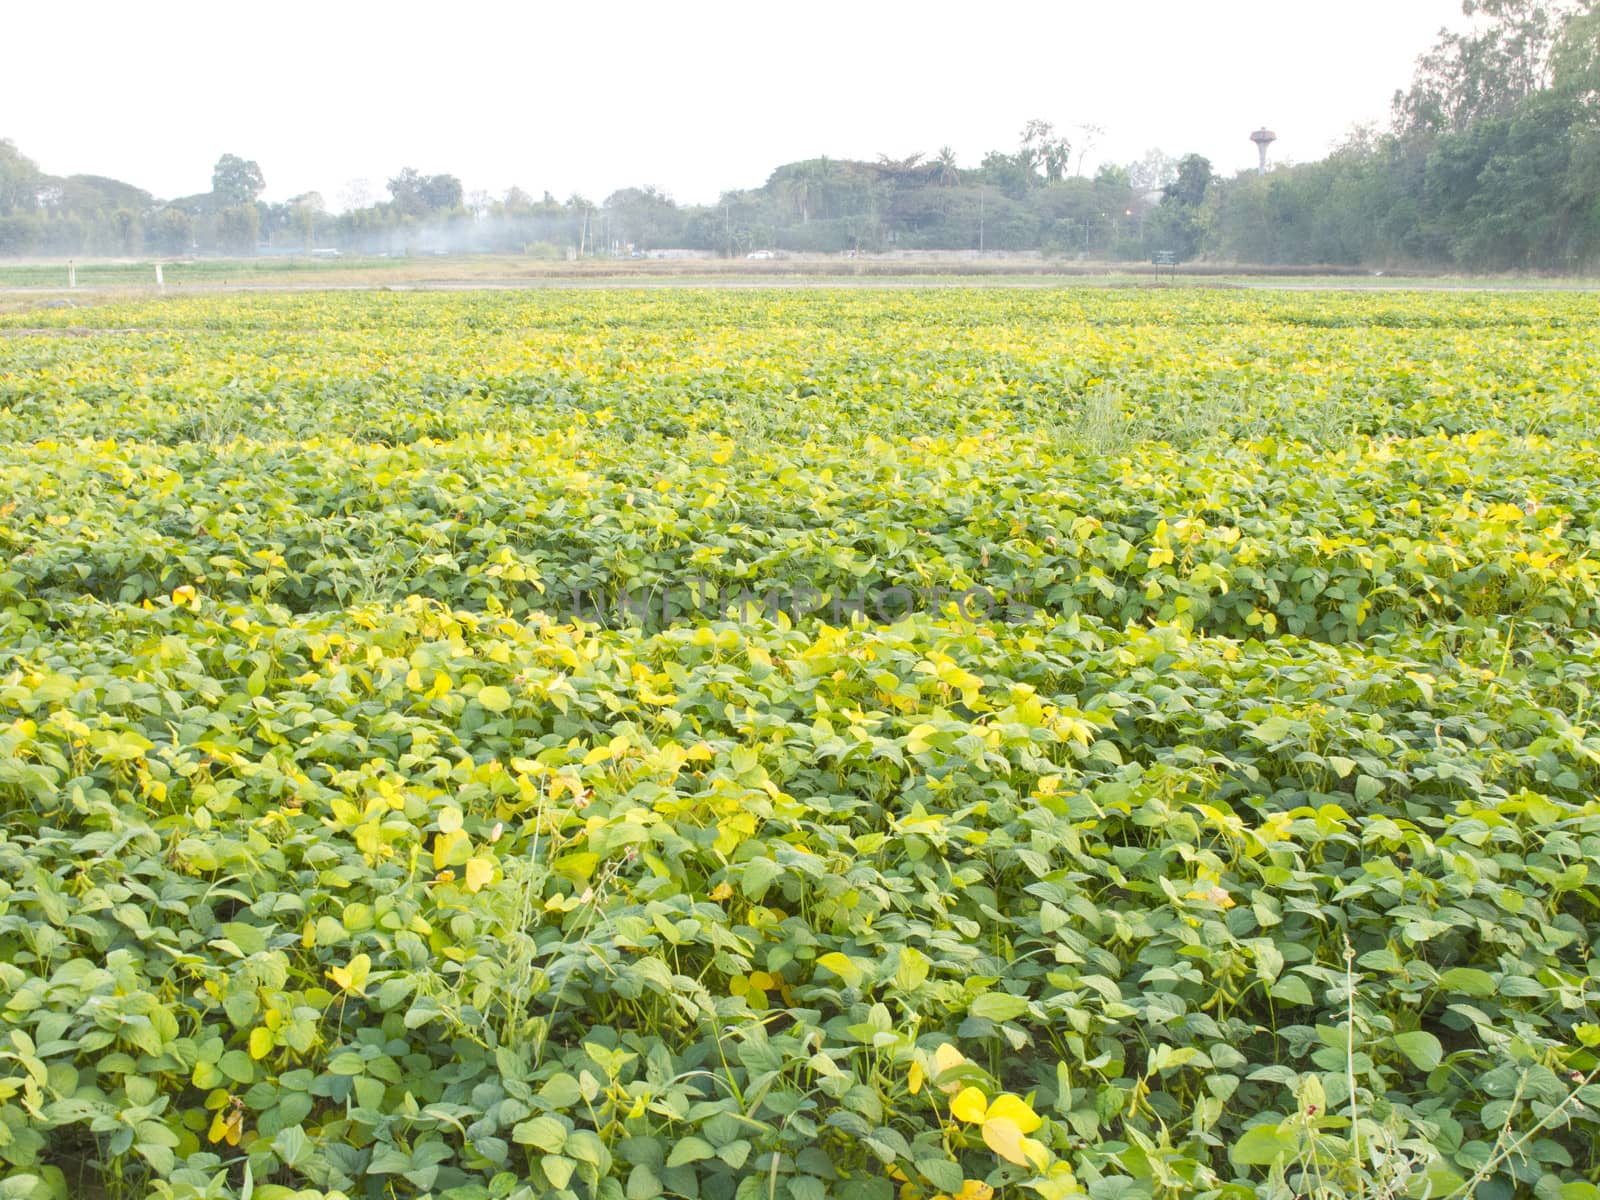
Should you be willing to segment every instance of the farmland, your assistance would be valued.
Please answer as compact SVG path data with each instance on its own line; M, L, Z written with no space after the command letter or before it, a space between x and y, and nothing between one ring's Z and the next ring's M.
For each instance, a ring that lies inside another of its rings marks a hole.
M1600 891L1600 734L1591 727L1600 679L1600 312L1581 295L824 289L203 295L0 314L0 1039L0 1197L442 1197L756 1200L1373 1196L1600 1198Z

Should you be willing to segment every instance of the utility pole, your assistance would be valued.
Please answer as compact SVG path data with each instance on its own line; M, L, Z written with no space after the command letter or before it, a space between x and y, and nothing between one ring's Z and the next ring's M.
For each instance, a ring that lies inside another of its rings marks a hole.
M979 229L979 246L978 248L980 256L984 253L984 206L985 190L984 186L980 182Z

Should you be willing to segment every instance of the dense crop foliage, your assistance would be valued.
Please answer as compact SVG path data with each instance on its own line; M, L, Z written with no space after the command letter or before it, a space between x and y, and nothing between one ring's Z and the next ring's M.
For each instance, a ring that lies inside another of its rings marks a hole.
M854 1198L1342 1195L1597 1197L1599 860L1600 529L1595 510L1600 321L1587 297L824 291L324 296L199 299L0 317L0 1195L291 1196Z

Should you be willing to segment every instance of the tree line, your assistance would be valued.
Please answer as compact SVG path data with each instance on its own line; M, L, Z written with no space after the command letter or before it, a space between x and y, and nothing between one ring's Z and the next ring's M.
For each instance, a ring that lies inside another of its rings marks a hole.
M654 187L625 188L597 203L582 196L465 193L458 177L404 168L387 182L387 200L356 195L336 214L313 192L279 203L263 203L264 179L258 164L229 153L218 159L209 192L162 202L132 185L99 176L48 177L10 143L0 140L0 255L249 253L330 248L365 254L495 251L554 257L651 253L674 248L739 256L755 251L1026 250L1104 260L1139 260L1161 253L1239 262L1577 271L1600 267L1600 0L1463 0L1468 29L1442 33L1395 100L1387 127L1358 129L1324 160L1220 177L1205 157L1150 152L1137 162L1086 169L1101 129L1029 120L1014 147L991 151L975 166L962 166L951 149L864 161L822 157L780 165L760 187L726 192L715 205L681 205Z

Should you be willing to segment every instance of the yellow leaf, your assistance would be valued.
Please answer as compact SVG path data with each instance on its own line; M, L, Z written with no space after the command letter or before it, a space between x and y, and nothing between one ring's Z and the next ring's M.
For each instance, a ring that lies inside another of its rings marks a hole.
M491 881L494 873L494 860L487 857L477 856L469 859L465 865L464 878L467 889L470 893L476 893Z
M959 1093L952 1102L951 1111L956 1118L971 1123L983 1123L987 1110L987 1099L984 1093L976 1087L968 1086Z
M433 864L436 872L465 859L470 849L470 839L462 829L456 829L446 833L441 833L435 840L433 850Z
M722 901L730 898L733 893L732 887L728 882L724 881L716 886L709 894L709 899L713 901Z
M1000 1157L1014 1164L1024 1166L1032 1165L1036 1170L1043 1170L1049 1162L1049 1154L1044 1145L1033 1139L1025 1137L1015 1123L1008 1119L1001 1118L985 1121L982 1126L982 1133L985 1143Z
M209 1129L208 1138L213 1143L225 1142L231 1146L238 1145L243 1129L243 1110L237 1107L228 1107L217 1112Z
M963 1182L963 1187L954 1196L951 1200L990 1200L994 1193L994 1188L981 1180L968 1179Z
M1014 1122L1005 1119L983 1120L982 1135L985 1142L999 1157L1017 1165L1028 1165L1028 1159L1022 1148L1023 1134Z
M924 1079L924 1072L920 1062L913 1061L908 1074L908 1091L914 1096L920 1092Z
M1023 1101L1015 1095L1002 1094L990 1104L984 1118L986 1123L991 1120L1008 1120L1017 1125L1020 1132L1024 1134L1037 1130L1042 1123L1041 1118Z
M263 1028L259 1025L250 1031L250 1058L263 1058L272 1053L272 1030Z
M947 1042L933 1052L933 1080L939 1080L950 1067L959 1067L966 1061L966 1055ZM939 1090L947 1096L953 1096L963 1087L958 1083L939 1083Z
M363 953L355 956L346 967L331 967L327 973L341 989L352 994L361 994L370 973L371 961L367 954Z
M1024 1155L1037 1171L1045 1170L1050 1161L1050 1154L1045 1145L1034 1139L1024 1137L1020 1139L1019 1147Z
M452 833L462 828L464 819L462 811L454 805L448 805L440 812L438 820L440 833Z

